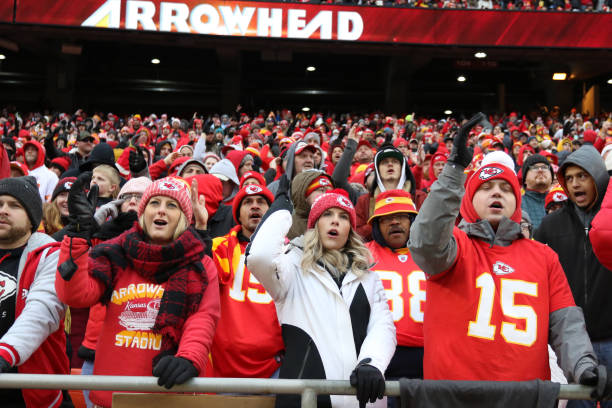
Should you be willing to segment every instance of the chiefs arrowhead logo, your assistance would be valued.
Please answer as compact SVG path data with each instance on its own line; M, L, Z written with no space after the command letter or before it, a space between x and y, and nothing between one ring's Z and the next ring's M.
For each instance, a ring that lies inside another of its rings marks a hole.
M516 270L510 266L502 262L498 261L493 265L493 272L497 275L505 275L513 273Z
M494 167L486 167L481 170L479 174L479 178L482 180L487 180L491 178L504 172L504 170L500 168Z
M245 189L245 193L246 191L247 195L251 195L260 193L263 191L261 187L259 185L251 184L252 185L248 185Z
M178 190L179 188L176 184L168 181L161 183L159 187L161 189L159 190L164 190L171 191Z
M352 204L348 199L343 196L338 196L337 201L341 206L351 209L353 209L353 205Z
M567 200L568 199L566 195L564 193L560 192L557 192L553 194L553 198L552 196L554 202L562 202Z
M0 303L6 299L12 296L16 291L17 287L16 283L16 279L10 275L0 271Z
M322 186L325 186L330 185L330 181L327 178L323 177L319 180L319 184Z

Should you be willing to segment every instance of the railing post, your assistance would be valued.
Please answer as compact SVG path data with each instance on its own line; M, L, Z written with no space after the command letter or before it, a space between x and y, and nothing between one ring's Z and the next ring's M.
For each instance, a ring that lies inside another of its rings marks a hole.
M316 408L317 406L317 395L313 389L311 388L306 388L302 391L301 398L301 408Z

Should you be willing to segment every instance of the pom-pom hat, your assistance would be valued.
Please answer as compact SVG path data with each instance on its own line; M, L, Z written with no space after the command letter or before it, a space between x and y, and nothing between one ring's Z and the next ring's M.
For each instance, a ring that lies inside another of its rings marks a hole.
M162 179L157 180L147 187L140 202L138 210L138 218L142 215L147 204L150 199L155 196L165 196L173 199L177 201L182 211L185 215L189 224L191 223L193 214L190 185L183 179L175 177L167 177Z
M344 210L349 214L351 227L356 229L356 214L355 209L349 198L347 192L341 189L334 189L318 197L313 204L308 219L308 229L313 228L321 215L329 208L338 208Z

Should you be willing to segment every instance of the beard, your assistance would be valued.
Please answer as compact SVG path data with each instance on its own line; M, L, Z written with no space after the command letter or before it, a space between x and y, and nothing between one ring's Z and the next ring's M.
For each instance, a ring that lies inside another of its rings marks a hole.
M540 190L547 189L549 188L551 183L544 177L536 177L536 178L533 182L532 186L533 186L532 190Z
M21 239L29 233L31 229L27 227L29 226L19 227L11 226L11 228L7 230L0 230L0 243L6 245L19 241Z

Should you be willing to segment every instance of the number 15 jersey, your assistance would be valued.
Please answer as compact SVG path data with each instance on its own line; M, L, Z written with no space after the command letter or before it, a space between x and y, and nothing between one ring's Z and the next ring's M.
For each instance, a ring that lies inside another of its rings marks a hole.
M565 275L554 251L545 245L526 239L517 239L508 246L492 246L481 240L472 238L456 227L453 233L457 243L457 257L454 264L447 271L428 277L424 327L425 348L424 359L424 378L429 379L516 381L537 379L550 380L548 350L549 314L557 310L575 305Z

